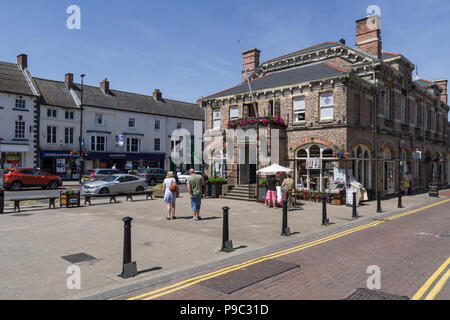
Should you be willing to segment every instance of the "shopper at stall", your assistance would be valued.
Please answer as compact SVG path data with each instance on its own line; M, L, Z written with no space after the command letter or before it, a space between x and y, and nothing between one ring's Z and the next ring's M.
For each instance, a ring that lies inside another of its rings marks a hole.
M268 207L272 207L276 208L277 195L276 192L277 181L274 175L271 175L267 177L267 190L265 202L265 206Z

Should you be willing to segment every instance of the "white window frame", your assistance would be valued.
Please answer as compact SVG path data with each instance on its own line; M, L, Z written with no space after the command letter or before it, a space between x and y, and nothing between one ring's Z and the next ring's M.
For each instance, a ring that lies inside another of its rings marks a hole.
M15 123L15 139L26 139L26 121L20 120L16 120Z
M56 126L52 126L48 125L47 128L47 144L56 144L57 142L57 128Z
M159 131L161 127L161 121L159 119L155 119L155 124L154 129L155 131Z
M74 120L74 112L72 111L65 111L65 119L68 120Z
M54 119L58 118L57 117L57 109L49 108L47 108L47 118Z
M306 119L306 99L303 95L303 97L294 97L293 100L293 117L294 123L304 123ZM300 115L303 114L303 120L298 120L298 116ZM296 107L296 102L299 101L304 101L301 103L299 102L299 106ZM303 106L300 105L303 104Z
M95 113L95 117L94 121L96 126L104 126L104 116L103 114ZM98 120L100 119L101 121L99 122Z
M18 109L26 109L26 101L22 96L18 96L15 101L15 108Z
M127 137L126 140L126 151L132 153L137 153L141 152L142 139L137 137ZM137 149L133 150L133 147L137 147ZM137 142L137 144L135 143L133 142Z
M234 120L239 119L239 110L238 106L231 106L229 110L230 112L230 120Z
M221 110L219 109L213 109L213 128L214 130L218 130L220 129L221 115Z
M72 127L65 127L64 134L64 140L66 145L73 145L74 143L74 128Z
M334 117L334 93L332 92L324 92L326 93L322 93L319 95L320 103L320 120L332 120ZM331 97L331 104L323 104L323 98L326 97ZM331 111L331 116L324 117L323 114L324 111L328 111L328 113L330 109Z
M160 151L161 149L161 139L159 138L154 138L154 151ZM158 141L158 144L156 142ZM158 145L158 148L156 146Z
M132 117L131 116L128 120L128 127L131 128L136 128L136 118Z
M106 152L107 152L107 140L108 140L106 135L91 135L89 139L89 146L91 151ZM97 147L100 145L99 140L99 138L104 138L104 144L103 142L104 149L102 150ZM92 148L92 138L94 138L94 148Z

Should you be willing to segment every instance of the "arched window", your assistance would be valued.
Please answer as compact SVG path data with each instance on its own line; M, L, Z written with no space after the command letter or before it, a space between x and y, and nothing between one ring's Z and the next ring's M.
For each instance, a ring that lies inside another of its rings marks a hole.
M323 150L322 154L322 158L333 158L333 150L331 149L326 149L324 150Z
M307 152L305 149L300 149L297 153L297 158L306 158L308 157Z
M357 145L353 150L353 175L357 181L361 183L367 189L372 189L372 164L370 160L370 155L369 157L370 152L368 148L364 145Z
M309 157L312 158L320 157L320 150L319 146L315 145L314 145L309 148Z

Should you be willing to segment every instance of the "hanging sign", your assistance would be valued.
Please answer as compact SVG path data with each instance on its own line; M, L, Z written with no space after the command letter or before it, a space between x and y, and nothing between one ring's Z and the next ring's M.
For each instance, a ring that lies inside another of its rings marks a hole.
M124 136L122 135L116 135L116 146L123 147L124 145Z
M310 158L306 160L306 169L312 169L314 170L321 169L322 165L322 159L318 158Z

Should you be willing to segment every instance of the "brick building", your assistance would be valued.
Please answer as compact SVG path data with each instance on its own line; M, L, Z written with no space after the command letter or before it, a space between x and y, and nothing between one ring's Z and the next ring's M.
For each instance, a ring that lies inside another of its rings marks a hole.
M252 89L250 93L246 80L244 67L242 73L242 83L232 88L202 98L200 102L206 111L206 128L205 137L224 137L223 144L208 148L213 161L209 168L209 175L225 175L231 184L252 184L256 182L256 170L276 161L258 161L256 165L247 162L262 144L268 148L267 155L272 155L275 147L280 152L276 162L295 170L295 180L297 187L324 192L334 180L346 180L352 175L369 190L380 190L384 195L397 192L400 182L400 177L410 171L413 177L413 190L420 191L426 189L430 181L448 185L448 127L447 80L418 80L413 78L414 64L401 54L383 51L378 16L356 20L356 48L348 47L343 39L338 42L326 42L259 63L260 51L255 48L243 53ZM243 138L231 138L229 130L257 130L256 138L250 134ZM230 139L234 139L234 160L228 161L225 152ZM257 121L251 121L255 115L251 94L253 94L258 116L267 118ZM280 138L274 146L273 133ZM244 164L238 164L239 157L246 160Z

